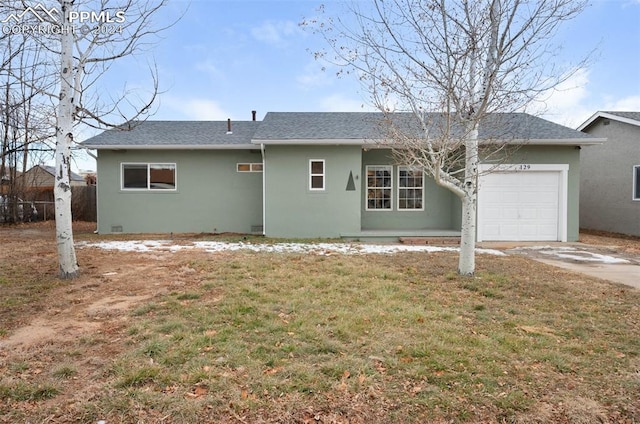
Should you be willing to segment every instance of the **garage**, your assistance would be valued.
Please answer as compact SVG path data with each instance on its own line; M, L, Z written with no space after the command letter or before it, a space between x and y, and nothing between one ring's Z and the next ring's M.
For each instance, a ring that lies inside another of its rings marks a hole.
M566 241L566 203L568 165L543 165L519 164L517 165L504 165L489 172L490 168L486 166L482 167L479 179L478 206L478 241Z

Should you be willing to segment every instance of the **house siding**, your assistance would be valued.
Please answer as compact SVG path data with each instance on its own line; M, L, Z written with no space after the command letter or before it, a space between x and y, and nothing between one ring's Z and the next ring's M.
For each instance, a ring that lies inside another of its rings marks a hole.
M361 173L362 151L359 146L291 146L271 145L266 147L265 188L265 235L273 237L313 238L318 237L328 238L339 237L343 234L360 231L360 200L362 196L360 181L362 177ZM309 190L309 160L324 160L325 168L325 190ZM354 180L354 190L348 190L350 172Z
M424 187L424 197L423 201L424 211L398 210L398 167L389 149L373 149L362 153L362 171L361 187L362 193L360 206L362 217L362 230L460 230L460 215L455 210L456 204L460 204L458 198L450 191L437 185L433 179L425 176L423 181ZM393 165L392 189L392 206L390 210L367 210L366 189L367 191L366 170L367 165Z
M159 151L155 150L123 151L100 150L98 155L97 166L98 176L98 229L99 233L123 232L127 233L210 232L214 233L227 232L249 233L254 228L262 225L262 173L237 173L236 163L252 163L263 162L259 150ZM121 164L130 162L149 163L176 163L176 191L121 191Z
M621 233L640 237L640 201L633 201L633 166L640 165L640 127L614 120L599 119L585 130L589 135L609 139L601 145L584 147L581 152L580 224L581 228Z

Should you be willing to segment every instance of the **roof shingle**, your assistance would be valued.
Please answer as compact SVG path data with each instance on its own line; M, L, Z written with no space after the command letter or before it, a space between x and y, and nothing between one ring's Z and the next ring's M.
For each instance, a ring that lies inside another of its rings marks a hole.
M251 140L259 122L255 121L239 121L231 123L231 134L227 133L228 125L227 121L144 121L133 123L130 128L128 124L119 128L107 130L83 142L84 146L91 148L120 147L124 148L139 147L159 148L164 147L177 147L234 146L251 145Z
M81 143L86 147L99 149L132 148L246 148L262 143L276 143L293 144L297 143L363 144L385 140L385 119L392 119L395 123L421 134L413 115L406 113L395 113L386 118L382 113L372 112L268 112L263 121L242 121L232 122L232 134L227 134L227 121L150 121L138 122L130 129L110 129ZM593 142L594 138L587 134L525 113L502 113L489 115L480 126L479 138L483 140L518 140L547 141L551 144L577 144ZM432 113L427 115L430 126L430 135L434 136L443 125L444 114ZM461 129L452 133L462 134Z

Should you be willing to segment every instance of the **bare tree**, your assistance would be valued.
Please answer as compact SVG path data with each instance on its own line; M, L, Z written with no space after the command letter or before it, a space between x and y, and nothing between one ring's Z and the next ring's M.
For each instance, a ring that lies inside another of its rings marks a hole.
M51 87L51 79L41 73L43 52L40 46L29 43L27 37L21 34L16 34L12 37L5 37L0 42L3 48L2 63L0 70L0 83L2 100L0 104L0 135L1 141L0 174L7 178L3 182L2 192L4 205L2 212L4 222L28 219L30 214L18 200L25 197L24 179L18 176L26 171L31 156L41 150L40 144L51 136L50 129L46 125L52 109L48 98L40 94Z
M149 114L158 92L157 73L154 64L149 64L151 86L144 99L127 89L124 81L122 91L118 94L110 94L100 86L101 81L114 64L124 58L135 56L151 45L159 32L173 24L175 20L164 26L153 22L162 8L166 6L168 0L59 0L38 3L38 7L28 7L25 2L17 0L4 4L5 11L10 6L20 19L31 19L38 30L30 33L30 42L38 44L47 50L50 60L58 66L48 68L48 75L55 75L56 89L41 90L39 94L46 94L53 100L56 107L55 120L55 174L54 194L56 217L56 235L60 278L74 278L79 271L74 245L72 226L70 172L71 150L75 143L74 134L79 124L97 128L114 127L131 120L139 120Z
M346 67L348 73L354 72L363 84L374 106L387 116L384 134L395 155L405 164L419 166L439 184L454 193L462 202L461 245L458 270L463 276L475 273L476 215L478 166L482 147L482 155L505 149L499 139L479 141L479 130L495 112L522 111L540 95L568 78L576 69L556 69L551 60L555 52L549 44L561 23L576 16L587 5L583 0L374 0L369 10L363 2L354 2L345 17L323 18L303 22L322 34L334 53L318 52L316 56ZM401 118L396 112L405 112L411 119Z

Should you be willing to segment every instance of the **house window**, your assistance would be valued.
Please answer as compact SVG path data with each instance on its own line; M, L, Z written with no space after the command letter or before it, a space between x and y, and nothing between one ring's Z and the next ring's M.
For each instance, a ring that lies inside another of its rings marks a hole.
M122 190L176 190L176 163L122 163Z
M640 200L640 165L635 165L633 171L633 200Z
M262 172L263 170L263 164L261 163L238 163L237 166L237 172Z
M309 161L309 169L310 173L309 182L309 190L325 190L325 160L319 160L313 159Z
M367 183L367 210L392 210L392 166L383 166L371 165L366 167Z
M398 166L398 210L424 210L424 173L422 169L418 167Z

